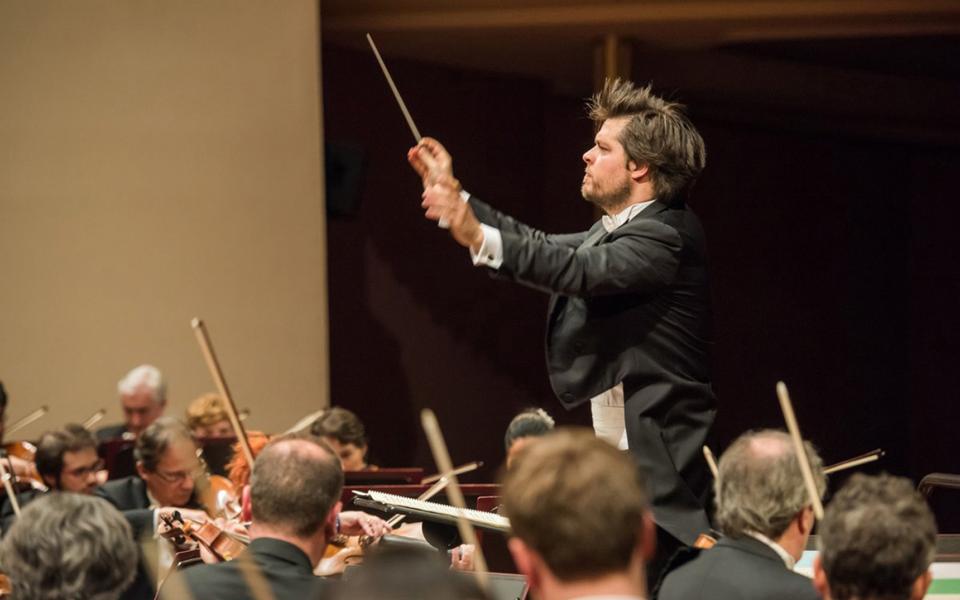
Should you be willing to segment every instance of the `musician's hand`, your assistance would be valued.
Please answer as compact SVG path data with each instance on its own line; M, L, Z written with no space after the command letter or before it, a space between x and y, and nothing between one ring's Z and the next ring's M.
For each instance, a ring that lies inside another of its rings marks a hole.
M366 535L379 538L391 532L391 528L384 520L372 515L359 511L344 511L339 513L340 533L347 535Z
M194 521L199 523L203 523L210 519L203 510L173 507L161 507L156 510L156 517L157 529L156 533L160 534L168 529L161 515L169 515L171 518L175 512L179 512L181 517L185 521Z
M29 479L30 478L40 479L38 472L36 470L35 463L21 458L17 456L9 455L8 459L13 466L14 474L19 478Z
M471 544L462 544L451 551L451 568L455 570L466 571L473 571L475 567L474 562L475 546Z
M445 178L453 180L452 158L440 142L432 138L424 137L417 145L408 151L408 161L421 178L425 188Z
M464 202L459 193L459 185L456 180L443 179L427 187L422 195L423 199L421 206L426 209L425 215L428 219L445 222L455 240L463 246L478 252L483 241L483 234L480 224L468 202Z

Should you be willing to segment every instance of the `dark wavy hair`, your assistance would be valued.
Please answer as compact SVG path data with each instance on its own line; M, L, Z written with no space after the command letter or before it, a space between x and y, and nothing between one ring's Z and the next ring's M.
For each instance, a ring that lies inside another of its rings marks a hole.
M706 151L703 139L686 114L684 106L664 99L653 94L650 85L637 88L632 82L616 79L607 80L603 88L588 101L587 109L598 130L605 120L624 117L629 118L619 138L628 158L639 165L648 165L655 195L660 202L670 203L687 195L705 166Z

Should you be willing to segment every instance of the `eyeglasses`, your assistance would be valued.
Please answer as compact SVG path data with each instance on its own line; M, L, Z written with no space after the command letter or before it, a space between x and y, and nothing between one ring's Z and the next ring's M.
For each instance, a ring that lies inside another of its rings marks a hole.
M183 482L187 479L195 480L199 472L199 468L191 471L180 471L171 473L167 473L157 470L152 472L163 481L169 484L178 484Z
M105 468L105 464L103 460L100 460L92 465L80 467L73 469L64 471L63 474L79 478L84 478Z

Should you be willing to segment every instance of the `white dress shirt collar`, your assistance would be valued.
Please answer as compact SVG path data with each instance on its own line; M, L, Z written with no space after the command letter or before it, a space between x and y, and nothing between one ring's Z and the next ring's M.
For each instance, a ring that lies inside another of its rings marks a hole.
M632 204L620 212L613 216L603 215L601 219L602 224L608 233L613 231L629 221L656 200L653 199L648 201Z
M745 534L765 544L777 553L777 554L783 561L788 570L794 570L796 560L781 546L774 541L762 534L755 532L747 531Z

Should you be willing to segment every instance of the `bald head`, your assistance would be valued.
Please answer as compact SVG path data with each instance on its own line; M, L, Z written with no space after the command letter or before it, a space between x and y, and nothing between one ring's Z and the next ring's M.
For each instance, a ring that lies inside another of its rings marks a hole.
M719 474L715 482L717 510L716 518L724 534L738 538L748 532L760 533L772 539L780 537L793 519L809 502L798 461L789 435L781 431L761 430L743 434L724 452L719 463ZM805 442L806 453L810 461L818 491L821 498L827 486L822 461L813 446Z
M344 481L339 459L323 446L315 442L304 439L289 439L285 438L269 443L255 459L251 480L251 503L254 522L299 537L309 537L322 528L327 516L339 500Z

